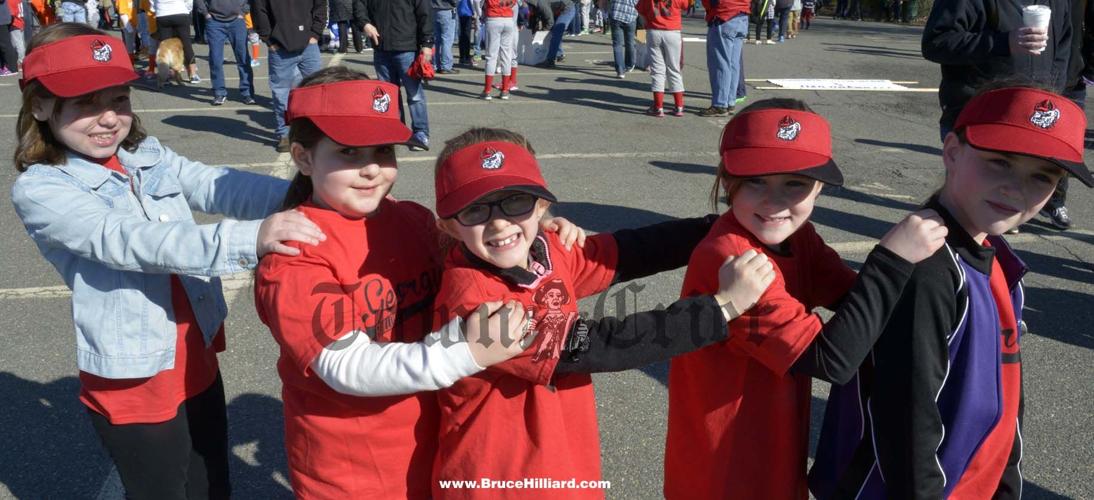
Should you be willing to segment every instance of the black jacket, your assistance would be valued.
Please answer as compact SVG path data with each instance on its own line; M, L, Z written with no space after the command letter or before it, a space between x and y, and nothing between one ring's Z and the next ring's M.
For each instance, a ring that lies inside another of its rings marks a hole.
M353 20L354 16L354 0L330 0L330 20L333 22L343 22Z
M209 15L214 19L223 22L229 22L241 17L250 12L250 4L248 0L194 0L194 9L202 16Z
M432 8L436 9L447 10L452 10L457 8L459 1L457 0L431 0L431 4Z
M252 0L251 11L255 30L261 39L268 44L273 44L292 52L300 51L306 48L311 37L320 40L327 23L327 0Z
M1067 89L1076 89L1082 77L1094 80L1094 32L1085 29L1086 25L1094 27L1094 3L1087 0L1075 0L1072 6L1072 24L1073 34L1071 48L1071 55L1068 74Z
M922 53L925 58L941 65L942 79L939 90L939 98L943 113L939 123L952 127L961 109L983 84L996 79L1012 77L1029 79L1046 85L1059 92L1065 88L1072 40L1071 0L938 0L933 7L924 30L922 40ZM1042 55L1010 55L1008 37L1011 31L1023 26L1021 8L1035 3L1048 5L1052 11L1048 45Z
M363 24L371 24L379 31L380 39L377 49L387 51L416 51L423 47L434 47L433 30L433 10L429 0L355 0L363 3L363 8L359 8L362 17L359 21Z
M539 25L539 29L545 30L550 29L554 22L554 8L550 0L525 0L525 4L528 8L530 17L536 17L535 21L531 20L527 21L535 28L535 24L538 20Z

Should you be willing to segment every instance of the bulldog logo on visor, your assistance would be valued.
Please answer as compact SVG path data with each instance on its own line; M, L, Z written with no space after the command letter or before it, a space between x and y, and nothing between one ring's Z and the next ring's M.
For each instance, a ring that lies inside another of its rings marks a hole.
M373 91L373 101L372 108L379 113L387 113L390 107L391 100L389 95L382 88L378 87Z
M1056 109L1052 101L1047 99L1035 105L1033 114L1030 118L1030 122L1036 126L1045 129L1053 127L1060 117L1060 111Z
M481 156L483 169L492 170L501 168L504 164L505 156L502 152L492 148L488 148L483 151Z
M801 130L801 124L788 115L783 118L779 123L778 127L777 137L782 140L788 141L792 141L796 139Z
M108 44L100 40L96 40L91 44L93 61L94 60L101 63L108 63L112 57L112 49Z

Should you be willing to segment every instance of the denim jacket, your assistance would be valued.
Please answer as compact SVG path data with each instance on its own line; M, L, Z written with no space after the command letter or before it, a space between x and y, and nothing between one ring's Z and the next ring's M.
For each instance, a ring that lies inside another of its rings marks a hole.
M177 332L171 298L170 274L179 275L208 346L228 313L218 276L252 269L257 265L256 242L261 220L279 208L289 184L284 180L222 167L212 167L183 158L149 136L133 153L118 149L118 159L129 173L128 178L70 152L62 166L35 164L17 178L12 189L12 199L19 217L44 257L55 267L72 292L72 313L76 332L78 369L105 378L145 378L174 367ZM195 223L191 210L220 214L233 218L200 225Z

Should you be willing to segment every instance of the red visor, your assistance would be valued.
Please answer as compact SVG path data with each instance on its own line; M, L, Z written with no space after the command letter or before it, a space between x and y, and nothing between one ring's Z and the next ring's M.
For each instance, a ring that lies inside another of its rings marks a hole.
M121 40L104 34L74 36L37 47L27 54L23 67L23 77L20 81L21 88L31 81L37 80L53 94L63 98L69 98L128 83L140 77L134 70Z
M1083 158L1086 117L1082 109L1070 100L1054 93L1032 88L1004 88L983 93L971 99L962 110L955 124L955 131L964 130L966 141L976 148L1039 157L1051 161L1076 177L1087 186L1094 186L1094 182Z
M548 189L535 157L527 150L519 145L509 142L497 141L474 144L454 152L437 170L435 179L436 209L439 218L450 218L476 200L497 191L510 190L526 192L553 202L558 201Z
M832 185L842 185L844 178L832 158L830 127L826 119L816 114L804 111L784 109L765 109L738 114L726 125L721 138L720 152L726 172L731 176L745 177L783 174L797 174L807 176Z
M308 118L332 140L342 145L358 147L408 143L413 133L399 119L398 105L399 94L398 87L390 83L373 80L352 80L295 88L290 93L286 115L287 124L298 118Z

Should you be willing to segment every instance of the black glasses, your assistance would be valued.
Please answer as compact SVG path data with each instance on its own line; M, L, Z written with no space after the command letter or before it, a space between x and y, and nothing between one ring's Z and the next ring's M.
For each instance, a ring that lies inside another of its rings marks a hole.
M490 220L494 207L498 208L502 214L512 217L524 215L532 211L538 199L535 195L524 193L519 193L491 202L472 203L456 214L454 218L463 226L472 226L485 223Z

